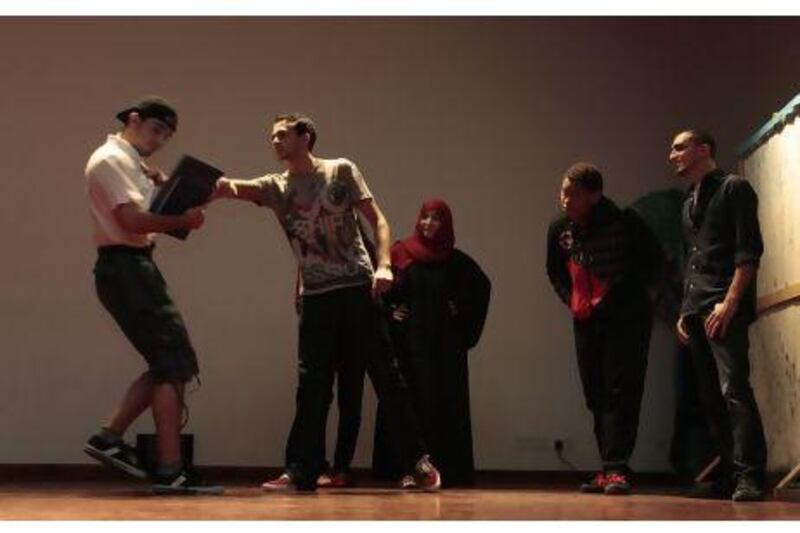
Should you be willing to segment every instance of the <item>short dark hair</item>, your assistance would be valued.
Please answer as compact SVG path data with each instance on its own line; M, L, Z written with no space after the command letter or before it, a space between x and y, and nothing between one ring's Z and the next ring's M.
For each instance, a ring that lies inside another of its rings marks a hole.
M688 133L695 144L700 145L705 144L709 146L709 152L712 159L716 157L716 142L713 136L708 131L699 129L688 129L683 131L683 133Z
M273 125L279 122L288 122L290 127L295 131L298 136L308 133L309 137L308 147L309 151L313 151L317 136L315 125L311 118L302 114L294 113L277 115L273 120Z
M583 162L578 162L569 167L565 172L563 178L574 184L579 185L589 191L596 192L603 190L603 177L601 171L595 166L589 163Z

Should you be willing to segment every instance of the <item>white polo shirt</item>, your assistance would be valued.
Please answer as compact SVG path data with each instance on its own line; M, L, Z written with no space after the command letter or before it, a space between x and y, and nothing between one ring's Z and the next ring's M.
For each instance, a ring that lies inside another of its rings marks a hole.
M142 157L133 146L118 134L108 136L107 141L92 154L86 166L85 174L92 221L94 242L97 246L120 245L135 247L148 247L152 242L155 234L139 234L126 232L118 223L113 212L116 207L132 202L141 206L144 211L148 209L155 187L153 183L145 174L142 168Z

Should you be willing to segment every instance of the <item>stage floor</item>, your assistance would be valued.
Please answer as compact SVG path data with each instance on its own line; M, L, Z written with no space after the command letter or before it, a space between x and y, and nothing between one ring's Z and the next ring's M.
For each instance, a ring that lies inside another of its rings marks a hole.
M435 494L411 493L385 488L361 488L320 492L310 495L265 493L251 483L236 482L227 486L223 496L156 496L150 493L146 484L121 481L72 482L25 482L0 484L0 519L51 520L340 520L698 520L777 520L800 520L800 504L782 501L751 503L688 499L674 488L660 490L655 487L640 488L639 493L627 497L579 494L570 487L537 486L532 488L509 487L444 490Z

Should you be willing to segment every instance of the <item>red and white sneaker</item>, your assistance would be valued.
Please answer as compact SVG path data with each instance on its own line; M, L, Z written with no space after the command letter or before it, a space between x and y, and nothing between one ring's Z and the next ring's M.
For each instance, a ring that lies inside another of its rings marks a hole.
M323 473L318 477L317 482L317 486L320 488L330 488L332 483L332 479L333 475L328 473Z
M291 491L295 490L295 485L290 475L286 471L276 478L265 482L260 486L263 490L272 492L285 491Z
M599 472L588 482L584 483L580 485L580 492L587 493L603 493L605 490L607 484L607 480L605 472Z
M415 467L415 473L414 478L419 489L430 492L438 491L441 487L441 477L439 472L430 460L430 456L426 454L418 461Z
M606 476L606 484L604 488L604 493L608 495L625 495L630 494L631 490L630 482L627 475L617 472L609 472Z
M355 482L351 474L344 472L338 472L336 473L327 473L320 475L317 481L317 486L320 488L347 488L355 486Z

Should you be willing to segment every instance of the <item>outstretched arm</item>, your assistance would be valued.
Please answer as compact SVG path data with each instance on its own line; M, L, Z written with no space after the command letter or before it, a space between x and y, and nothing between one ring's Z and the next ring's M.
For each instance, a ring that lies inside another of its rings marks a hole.
M215 191L212 196L212 200L224 198L244 200L259 203L263 198L263 185L257 180L251 180L231 179L226 177L222 177L217 180Z

